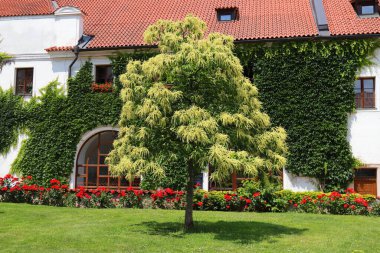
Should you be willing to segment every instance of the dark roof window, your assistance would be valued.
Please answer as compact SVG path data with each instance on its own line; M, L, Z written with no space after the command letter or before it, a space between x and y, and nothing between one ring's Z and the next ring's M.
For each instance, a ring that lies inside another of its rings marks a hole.
M375 14L375 5L364 5L362 6L361 7L361 14L364 15L370 15Z
M379 15L379 9L378 5L379 1L377 0L351 0L353 6L355 10L359 16L365 16L363 17L369 16L373 17L374 15L377 16Z
M238 9L236 8L228 8L226 9L217 9L217 17L218 21L224 22L233 21L238 19Z

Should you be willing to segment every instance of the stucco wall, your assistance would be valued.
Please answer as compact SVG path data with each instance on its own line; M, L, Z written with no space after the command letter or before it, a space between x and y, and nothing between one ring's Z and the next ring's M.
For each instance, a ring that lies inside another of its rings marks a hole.
M375 89L376 93L375 102L376 109L359 109L349 117L349 128L348 139L351 143L353 154L363 162L367 164L380 164L380 50L378 50L374 59L374 65L364 69L359 75L361 77L375 77Z
M3 177L10 172L10 169L12 164L16 158L19 151L21 147L22 141L26 139L26 137L25 135L21 135L19 138L17 145L14 147L12 147L9 153L5 155L0 155L0 177Z

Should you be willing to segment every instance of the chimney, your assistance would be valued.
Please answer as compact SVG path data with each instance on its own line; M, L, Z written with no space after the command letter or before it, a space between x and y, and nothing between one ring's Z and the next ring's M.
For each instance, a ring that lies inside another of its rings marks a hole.
M60 8L59 8L54 12L55 18L55 30L56 46L75 46L83 34L83 13L77 8L69 6L65 6Z

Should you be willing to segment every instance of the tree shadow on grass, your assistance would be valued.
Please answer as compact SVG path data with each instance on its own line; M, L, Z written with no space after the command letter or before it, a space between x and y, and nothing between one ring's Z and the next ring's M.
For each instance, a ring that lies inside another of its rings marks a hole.
M199 234L203 233L214 234L214 239L224 241L230 241L241 244L249 244L262 241L267 241L271 243L276 242L276 238L287 235L298 235L308 230L306 229L300 229L262 222L246 221L219 221L215 222L201 221L195 222L195 228L189 232L185 233L183 231L183 223L177 222L144 222L135 225L144 227L144 232L153 235L169 236L182 238L187 234Z

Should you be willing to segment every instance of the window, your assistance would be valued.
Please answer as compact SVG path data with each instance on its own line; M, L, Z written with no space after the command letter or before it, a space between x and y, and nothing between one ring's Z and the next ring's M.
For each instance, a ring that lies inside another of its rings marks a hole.
M231 8L229 9L217 9L217 17L218 21L232 21L237 20L238 12L237 13L237 8Z
M377 196L377 168L360 168L355 170L354 187L355 191L361 194L369 194Z
M371 108L375 108L375 78L361 78L355 81L355 100L356 108L360 109Z
M16 70L16 95L28 96L30 95L31 96L32 95L33 87L33 68L19 68L17 69Z
M89 189L95 189L100 186L110 189L119 189L131 186L138 187L140 183L140 178L135 178L134 182L129 182L123 177L112 177L109 173L108 166L105 161L105 160L112 148L113 142L117 136L117 131L106 131L97 134L88 139L81 149L78 155L76 167L76 187L83 186Z
M374 15L378 14L378 0L355 0L357 1L353 1L353 5L358 15L361 16L371 15L371 17Z
M242 173L238 173L234 172L231 175L230 179L225 180L221 182L217 182L215 181L209 180L209 190L220 190L222 191L235 190L243 185L243 181L246 180L254 180L254 178L252 178ZM210 164L209 167L209 179L214 170L214 169Z
M108 83L112 83L113 81L112 65L98 65L95 70L96 74L96 83L101 84Z
M361 7L361 14L364 15L370 15L375 14L375 5L364 5L362 6Z

